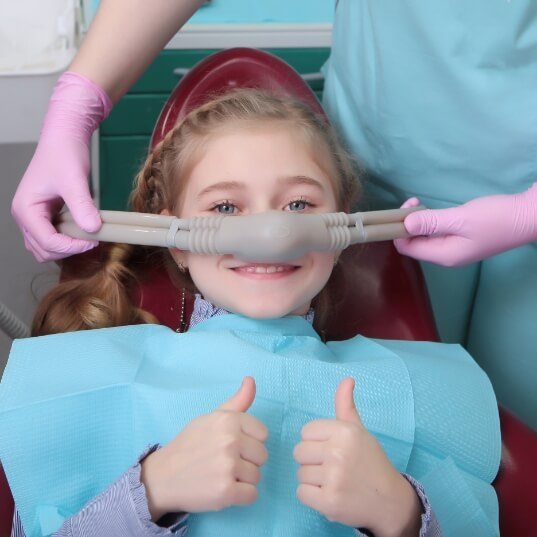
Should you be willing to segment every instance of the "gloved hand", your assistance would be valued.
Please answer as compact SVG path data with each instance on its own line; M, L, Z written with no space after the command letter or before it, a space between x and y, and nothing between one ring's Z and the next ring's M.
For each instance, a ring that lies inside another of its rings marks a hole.
M518 194L489 196L475 199L457 207L437 210L424 210L413 213L406 217L404 224L408 232L416 237L394 240L395 246L400 253L417 259L451 267L461 266L537 240L537 182L532 187L523 193ZM402 207L416 206L420 201L416 198L410 198Z
M23 233L26 248L41 262L58 259L90 249L97 245L97 241L88 241L71 238L56 232L51 223L52 218L62 208L64 200L79 227L89 232L96 232L101 226L101 219L89 193L88 176L90 168L89 143L93 132L110 111L113 104L104 91L88 79L74 72L65 72L59 78L51 98L37 148L15 194L12 204L12 214Z
M267 460L268 454L264 444L269 432L264 424L246 412L254 401L256 389L254 379L246 376L239 390L226 402L213 412L194 419L167 445L151 454L142 461L141 480L146 488L149 511L154 522L169 512L202 512L220 510L230 506L252 504L257 498L257 485L261 479L260 468Z

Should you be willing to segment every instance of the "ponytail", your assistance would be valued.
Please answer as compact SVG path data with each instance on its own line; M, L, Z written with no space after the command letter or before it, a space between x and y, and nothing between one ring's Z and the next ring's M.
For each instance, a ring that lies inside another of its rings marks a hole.
M87 267L78 278L62 282L48 293L39 304L32 325L32 336L44 335L72 331L151 322L157 322L154 316L134 306L130 298L130 293L134 279L133 274L126 266L134 247L122 244L113 244L107 246L105 254L107 258L103 261L97 260L87 263ZM64 261L66 268L76 260L80 266L80 259L71 258Z

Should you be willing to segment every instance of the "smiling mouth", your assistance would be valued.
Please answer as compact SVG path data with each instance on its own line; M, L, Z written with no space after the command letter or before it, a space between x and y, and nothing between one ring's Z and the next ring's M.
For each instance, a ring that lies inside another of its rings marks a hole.
M293 273L301 267L288 264L278 264L256 263L251 263L235 267L229 267L235 272L240 274L249 275L287 275Z

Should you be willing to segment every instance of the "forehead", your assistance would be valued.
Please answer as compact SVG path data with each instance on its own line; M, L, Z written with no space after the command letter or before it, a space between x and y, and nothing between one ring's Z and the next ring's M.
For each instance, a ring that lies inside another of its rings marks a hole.
M207 139L190 174L187 183L186 196L193 195L218 181L227 180L241 181L247 186L260 187L264 184L274 184L274 178L296 176L309 176L317 180L329 192L334 193L333 182L326 162L322 162L318 151L303 133L284 122L264 124L248 124L239 126L239 128L223 129L212 135Z

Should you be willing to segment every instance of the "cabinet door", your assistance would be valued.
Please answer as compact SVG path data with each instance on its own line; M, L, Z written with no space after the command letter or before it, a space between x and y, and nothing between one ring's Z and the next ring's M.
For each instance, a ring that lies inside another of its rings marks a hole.
M100 208L110 210L130 210L128 203L128 198L133 186L136 175L145 161L149 147L150 135L144 136L101 136L99 146L100 202Z
M156 123L156 121L170 93L164 93L162 94L126 94L115 106L108 119L103 122L100 127L100 136L106 136L129 135L146 135L151 134Z

